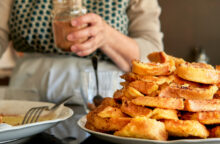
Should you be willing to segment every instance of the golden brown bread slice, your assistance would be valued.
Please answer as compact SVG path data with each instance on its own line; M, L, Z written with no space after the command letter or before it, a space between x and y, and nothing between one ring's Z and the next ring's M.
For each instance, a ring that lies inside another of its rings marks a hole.
M99 117L104 118L113 118L122 117L126 117L126 115L122 113L121 109L114 107L108 106L106 107L105 107L102 111L97 114Z
M217 92L218 88L216 85L198 85L197 87L190 85L186 84L182 85L175 83L171 83L170 85L163 87L161 91L159 93L159 97L172 97L176 98L193 99L213 99L214 94Z
M126 95L124 93L125 89L123 88L119 90L116 90L113 95L114 100L118 101L116 100L122 100L122 98Z
M128 73L124 73L124 74L120 76L121 78L128 82L133 82L131 81L139 80L141 76L138 75L132 72L126 72Z
M194 137L207 138L209 135L209 133L205 126L198 122L199 121L193 120L164 120L164 123L169 136L184 137Z
M147 57L151 62L162 63L163 63L169 60L169 56L164 52L152 52L154 53L150 53Z
M157 76L164 75L168 75L172 74L175 70L176 69L175 64L176 63L172 60L170 60L164 63L153 63L155 62L149 63L143 63L139 61L135 60L133 61L132 62L132 72L137 74L140 75L150 75Z
M152 113L152 114L151 118L154 119L160 120L163 119L169 119L178 120L178 114L177 116L178 112L177 110L167 109L155 108Z
M107 97L105 98L104 98L101 104L101 106L108 107L106 106L110 106L120 108L121 106L121 104L116 102L113 98Z
M120 84L123 88L124 87L128 86L129 82L125 81L124 82L120 82Z
M132 117L143 116L149 118L152 114L152 110L148 108L141 106L136 105L134 104L130 101L124 98L122 103L121 110L123 112L128 115Z
M96 129L96 130L104 132L109 132L116 131L121 129L130 122L131 118L125 117L109 118L102 118L96 115L91 115L91 114L90 112L87 116L87 123L93 126L93 129L92 130ZM90 126L91 127L86 127L88 128L92 127Z
M214 99L220 99L220 88L215 94L213 98Z
M123 79L127 82L131 82L136 80L140 80L146 82L155 83L159 85L161 85L165 83L169 83L168 84L173 80L173 77L169 76L168 77L166 76L160 76L144 75L138 75L134 73L130 72L126 73L120 77Z
M185 110L190 112L194 112L209 111L220 111L220 99L214 99L210 100L185 100Z
M159 97L177 97L188 99L212 99L214 94L215 94L218 89L219 88L215 85L206 85L197 83L184 80L175 75L171 75L173 76L173 80L171 84L167 85L163 85L165 86L161 87L161 90L159 94Z
M86 128L91 130L94 131L101 132L105 132L103 131L102 131L96 128L95 126L88 122L86 122L85 126Z
M126 90L127 89L123 88L119 90L116 90L113 95L114 100L119 101L121 101L123 97L125 97Z
M170 60L174 60L176 66L178 66L180 64L185 62L182 58L178 58L168 55L164 52L154 52L148 55L148 59L152 62L156 62L163 63Z
M0 114L0 125L3 121L2 122L3 118Z
M220 111L215 111L213 112L196 112L194 113L188 112L181 115L181 118L185 120L198 120L200 123L209 125L212 124L220 124Z
M218 82L217 85L219 89L220 87L220 65L218 65L217 64L216 69L218 72Z
M101 112L108 106L104 105L100 105L100 106L95 109L96 110L90 111L87 115L87 121L86 128L93 130L104 132L108 132L120 130L122 128L130 122L131 118L125 117L114 117L115 116L113 115L107 115L110 116L114 116L112 117L104 118L103 118L97 115Z
M157 90L158 90L158 85L155 83L150 83L138 80L134 81L130 83L129 82L129 86L134 88L140 92L146 95L150 95L151 94Z
M126 97L131 99L139 97L144 97L144 95L134 88L130 86L127 86L125 89L125 95ZM148 91L149 93L151 92L149 91Z
M217 70L219 74L219 78L217 79L219 79L217 85L219 89L216 93L214 97L218 99L220 99L220 65L218 65L216 66L216 70Z
M114 135L125 137L130 137L146 139L156 140L160 140L164 141L167 140L168 136L163 123L155 120L154 119L150 119L143 117L135 117L137 118L133 118L130 123L129 123L124 127L120 130L115 132Z
M207 84L217 84L219 80L219 72L216 70L210 65L202 63L182 63L177 67L176 72L178 76L186 80L187 80L200 83Z
M209 137L215 138L219 138L220 136L220 126L217 126L213 128L210 130L210 136Z
M220 71L220 65L216 65L216 70Z
M137 98L132 100L133 103L137 105L152 107L163 108L172 109L183 110L184 108L184 103L183 99L172 98L168 98L154 97L147 96L143 97L139 97Z
M173 80L171 76L156 76L144 75L146 76L142 76L140 79L141 81L148 82L153 82L159 85L161 85L165 83L169 84L169 83L173 81L171 80Z
M139 97L143 97L144 95L134 88L129 86L125 86L125 87L119 90L115 91L114 95L113 96L114 99L117 100L122 100L123 97L125 97L129 99L131 99Z

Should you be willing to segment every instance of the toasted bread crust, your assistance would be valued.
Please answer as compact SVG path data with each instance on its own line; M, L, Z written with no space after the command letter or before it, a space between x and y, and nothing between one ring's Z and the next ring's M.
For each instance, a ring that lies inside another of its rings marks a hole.
M103 118L99 116L98 117L98 112L99 113L105 109L106 107L105 105L101 105L93 111L92 111L87 114L87 118L88 128L91 128L91 130L96 129L96 130L104 132L113 131L119 130L129 123L131 119L127 117L117 117L107 118Z
M88 122L86 122L85 127L88 129L99 132L105 132L98 129L92 124Z
M141 79L140 78L140 76L132 72L128 72L126 73L122 74L124 75L119 76L127 82L131 82L137 80Z
M119 108L122 106L113 99L108 97L107 97L105 98L104 98L100 106L100 107L105 107L109 106ZM101 108L101 109L102 109L103 108Z
M167 131L166 133L165 127L163 123L155 120L153 119L148 119L143 117L139 117L137 118L133 118L130 123L125 126L125 127L120 130L115 132L114 135L126 137L130 137L146 139L159 140L167 140L168 136Z
M121 99L125 96L124 91L126 90L123 89L119 89L121 90L116 90L113 95L114 100L123 100Z
M123 102L121 107L121 111L128 115L132 117L138 117L143 116L149 118L152 114L152 110L148 108L141 106L136 105L134 104L130 101L126 99L123 99Z
M220 71L220 65L216 65L216 70Z
M157 83L155 84L161 85L165 83L169 83L172 82L173 78L173 77L160 76L144 75L145 76L141 75L138 75L134 73L131 72L127 73L126 73L120 77L123 79L127 82L130 82L138 80L151 83Z
M2 122L3 118L0 114L0 125L3 121Z
M154 52L150 54L146 57L152 62L160 63L164 63L169 60L169 56L164 52Z
M210 130L210 136L209 137L215 138L219 138L220 136L220 126L217 126L213 128Z
M186 100L185 103L185 110L190 112L194 112L209 111L220 111L220 99L213 99L211 100Z
M119 90L115 91L113 97L115 100L120 100L120 102L123 98L124 97L128 98L129 99L133 99L139 97L144 97L144 95L140 92L134 88L129 86L125 86L125 87Z
M165 120L164 123L167 131L170 136L185 137L190 137L190 136L203 138L207 138L209 135L209 133L205 126L198 122L199 121L191 120Z
M157 90L158 90L158 85L154 83L150 83L138 80L137 80L135 81L134 81L130 83L129 84L130 87L132 87L142 93L148 95L152 93Z
M161 108L174 109L183 110L184 108L184 104L183 99L170 98L166 98L154 97L146 96L144 97L140 97L132 100L133 103L137 105L153 107Z
M121 109L114 107L108 106L106 107L105 107L102 111L97 114L99 117L104 118L113 118L122 117L126 117L126 115L122 113Z
M193 87L189 85L181 85L174 83L171 84L165 87L160 91L159 96L160 97L172 97L176 98L193 99L213 99L214 94L215 94L218 89L218 87L214 85L203 86Z
M171 60L171 61L161 64L155 63L143 63L139 61L135 60L133 61L132 62L132 72L140 75L151 75L156 76L165 75L169 75L174 72L176 68L175 66L175 62Z
M163 63L167 61L172 60L174 61L176 66L177 66L182 63L186 63L185 62L182 58L178 58L168 55L164 52L154 52L148 55L148 59L152 62L156 62Z
M125 95L126 97L131 99L139 97L144 97L144 95L140 92L134 88L129 86L125 88ZM151 93L150 91L149 93Z
M177 110L166 109L156 108L155 108L152 113L152 114L151 118L154 119L160 120L163 119L169 119L178 120L178 117L177 112L178 114Z
M186 80L187 80L200 83L207 84L217 84L218 82L219 76L219 72L217 71L210 65L205 64L201 63L182 63L177 67L176 72L178 76Z
M213 98L216 99L220 99L220 88L215 94Z
M185 120L198 120L200 123L209 125L212 124L220 124L220 112L218 111L214 111L216 112L203 112L189 113L189 112L182 115L181 118Z

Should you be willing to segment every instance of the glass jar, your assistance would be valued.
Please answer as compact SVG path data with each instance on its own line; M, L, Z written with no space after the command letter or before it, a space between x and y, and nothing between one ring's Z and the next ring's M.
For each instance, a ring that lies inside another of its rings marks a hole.
M55 44L56 47L61 49L64 51L70 51L70 47L75 44L77 43L81 43L87 40L87 38L85 38L72 42L73 41L68 41L67 38L68 34L69 34L80 29L82 29L86 27L88 25L84 25L77 27L73 27L71 24L71 20L85 14L86 12L86 8L82 7L82 1L80 0L53 0L53 13L52 17L53 19L52 23L53 27L53 32Z

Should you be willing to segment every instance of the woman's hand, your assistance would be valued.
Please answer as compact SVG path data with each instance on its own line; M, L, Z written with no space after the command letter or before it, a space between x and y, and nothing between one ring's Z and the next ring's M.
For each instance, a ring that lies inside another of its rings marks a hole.
M98 49L98 48L102 47L106 44L108 33L108 25L100 16L93 13L89 13L89 14L84 15L77 18L71 21L72 26L77 27L83 26L84 25L88 25L88 27L84 28L74 32L70 33L67 37L68 40L73 42L81 39L88 38L88 40L82 43L76 44L72 46L71 47L71 51L75 53L79 56L86 56L92 53Z
M88 40L84 42L72 45L71 47L71 51L75 53L79 56L85 56L89 55L95 51L99 48L104 53L121 69L124 71L130 71L131 65L131 61L134 59L139 59L139 48L135 40L121 33L109 25L98 15L91 13L84 15L77 18L71 21L72 26L75 27L79 27L84 25L88 25L86 28L80 29L69 34L67 37L68 40L73 42L82 40L86 38L88 38Z

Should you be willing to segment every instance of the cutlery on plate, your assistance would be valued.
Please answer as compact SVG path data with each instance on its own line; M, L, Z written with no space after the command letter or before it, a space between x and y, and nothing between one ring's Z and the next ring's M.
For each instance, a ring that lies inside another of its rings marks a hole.
M40 116L41 116L42 112L46 110L51 112L55 110L60 106L65 103L73 97L74 96L70 96L60 101L52 107L50 108L47 106L34 107L29 109L26 113L22 122L22 126L24 124L33 123L38 121Z

